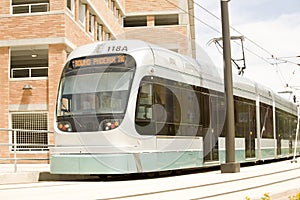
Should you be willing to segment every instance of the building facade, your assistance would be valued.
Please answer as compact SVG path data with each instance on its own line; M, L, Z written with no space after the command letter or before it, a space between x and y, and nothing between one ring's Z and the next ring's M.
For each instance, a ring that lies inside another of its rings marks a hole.
M24 129L33 130L53 130L57 90L61 71L68 55L74 48L92 42L116 39L140 39L160 45L183 54L193 55L192 45L193 41L193 25L192 19L188 14L188 0L151 0L147 1L129 0L0 0L0 83L2 90L0 94L0 128ZM53 134L41 132L16 132L16 139L10 131L0 131L0 143L12 143L15 138L19 145L16 149L23 157L33 158L31 157L48 158L48 144L53 144ZM13 148L0 146L0 158L13 158ZM36 144L36 146L26 146L26 144Z

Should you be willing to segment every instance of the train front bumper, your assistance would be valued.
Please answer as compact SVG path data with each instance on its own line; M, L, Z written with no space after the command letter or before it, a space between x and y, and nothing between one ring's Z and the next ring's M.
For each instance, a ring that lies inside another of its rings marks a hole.
M136 160L135 162L134 154L81 154L77 155L63 154L59 154L55 155L51 155L50 160L50 172L53 174L119 174L136 173L137 171Z

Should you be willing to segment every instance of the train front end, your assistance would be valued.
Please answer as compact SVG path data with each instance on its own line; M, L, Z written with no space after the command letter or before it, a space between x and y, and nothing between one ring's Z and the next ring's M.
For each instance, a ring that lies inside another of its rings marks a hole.
M128 153L137 145L136 138L126 131L130 126L130 120L125 117L128 110L131 89L136 67L136 61L128 52L129 47L127 45L119 46L113 42L87 46L76 50L69 58L62 73L58 94L57 103L55 130L55 147L51 148L50 165L51 173L56 174L114 174L133 173L137 172L137 168L134 154Z

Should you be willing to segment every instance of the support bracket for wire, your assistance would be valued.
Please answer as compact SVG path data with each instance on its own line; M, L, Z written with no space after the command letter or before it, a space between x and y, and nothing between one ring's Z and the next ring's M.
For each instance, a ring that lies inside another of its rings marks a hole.
M243 36L231 36L230 39L233 40L240 40L241 44L242 52L242 58L238 59L235 59L231 58L231 60L234 64L238 70L238 74L241 75L243 75L246 68L245 56L244 49L244 44L243 44L245 37ZM219 46L219 47L223 49L223 46L218 42L224 39L221 37L218 38L214 38L207 43L209 44L214 43ZM239 63L242 61L243 62L241 67Z

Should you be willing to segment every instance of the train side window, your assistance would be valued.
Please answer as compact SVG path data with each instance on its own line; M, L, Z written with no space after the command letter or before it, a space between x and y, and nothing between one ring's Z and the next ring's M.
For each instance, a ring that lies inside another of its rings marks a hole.
M155 84L154 87L154 103L155 105L154 116L157 126L157 134L160 135L170 135L174 136L178 133L179 125L180 127L181 115L181 110L179 101L180 97L180 90L179 88L168 85Z
M235 136L238 137L242 138L245 137L245 127L246 129L249 125L248 124L249 119L247 106L241 101L236 99L234 100L235 116Z
M141 86L139 92L138 104L137 109L136 118L141 119L152 119L152 100L153 96L152 91L152 84L151 84L148 83Z
M183 123L192 124L198 124L199 122L199 106L198 99L196 93L192 90L182 89L182 100L181 105L183 106L182 111L182 118Z
M66 113L70 113L71 111L71 100L70 96L65 96L64 98L63 96L61 103L61 107L60 111L63 112L59 115L66 115Z
M222 132L224 113L224 100L221 94L217 94L215 104L216 104L213 111L211 110L210 95L207 89L157 77L144 77L141 83L138 94L135 117L135 126L138 133L142 135L156 135L179 136L203 136L209 129L212 122L211 117L211 112L215 112L216 118L214 121L216 123L214 128L217 134Z
M201 116L201 120L203 127L204 128L208 129L210 122L210 110L209 95L207 94L203 94L202 92L201 96L200 107Z
M256 108L255 101L236 96L234 96L235 119L235 136L240 138L247 137L255 138L256 136L256 129L252 127L256 127Z
M225 103L224 96L221 96L221 94L218 98L217 108L218 112L218 132L222 138L223 137L225 136L225 131L226 129L224 128L226 123L225 124L226 107Z
M155 123L153 120L153 85L152 83L142 82L139 89L138 93L138 97L137 101L135 119L135 127L138 133L142 135L155 135Z
M273 111L272 106L262 103L260 103L260 116L261 134L262 138L273 138Z

